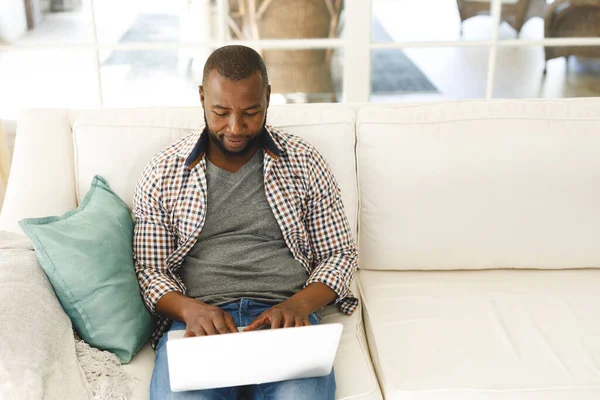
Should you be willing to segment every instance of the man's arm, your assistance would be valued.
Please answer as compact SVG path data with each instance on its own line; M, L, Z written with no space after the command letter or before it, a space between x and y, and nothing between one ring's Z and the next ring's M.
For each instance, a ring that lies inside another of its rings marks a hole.
M134 195L134 204L133 211L135 218L133 245L136 273L146 307L153 313L158 314L157 303L165 294L174 291L182 293L183 289L168 269L166 261L167 257L176 250L176 238L172 233L168 213L161 201L160 186L159 180L155 173L153 166L149 165L144 171L138 182Z
M350 286L357 268L358 258L357 246L351 232L350 226L345 213L339 187L323 156L315 150L311 159L309 189L311 193L310 197L305 226L309 237L309 241L314 255L314 268L307 282L307 286L313 283L320 283L331 289L336 295L334 299L335 303L339 303L350 295Z
M253 320L243 331L249 331L257 329L262 326L268 325L272 329L283 327L308 326L310 323L308 316L336 299L336 294L332 289L321 283L316 282L309 284L302 290L291 297L287 300L272 307Z
M328 304L334 301L337 295L330 287L318 282L314 282L307 285L304 289L292 296L289 300L291 302L297 303L299 308L301 308L307 315L319 310Z

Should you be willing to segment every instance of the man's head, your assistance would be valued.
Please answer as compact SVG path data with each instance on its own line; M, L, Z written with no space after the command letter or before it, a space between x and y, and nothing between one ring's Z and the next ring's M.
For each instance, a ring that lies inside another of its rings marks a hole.
M244 155L258 146L263 134L270 97L270 87L264 62L258 53L252 49L244 46L233 45L219 48L209 56L204 68L202 85L200 87L200 96L203 107L206 126L212 143L225 155Z

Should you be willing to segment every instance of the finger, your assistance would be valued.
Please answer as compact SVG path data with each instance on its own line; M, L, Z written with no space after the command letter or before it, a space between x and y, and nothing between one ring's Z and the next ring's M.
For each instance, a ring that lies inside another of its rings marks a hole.
M198 326L200 327L197 327L193 333L194 333L194 336L205 336L207 335L205 331L202 326Z
M311 324L311 322L307 319L303 319L305 320L302 320L303 325L306 326L310 326Z
M248 331L255 330L269 322L269 318L267 314L263 313L256 318L245 328L244 327L244 332Z
M294 322L294 326L297 327L303 326L304 325L303 322L302 318L298 317L296 317Z
M271 315L271 329L277 329L281 327L283 320L282 322L282 317L281 313L277 312L272 312Z
M224 316L218 316L213 320L216 330L218 334L225 334L229 332Z
M294 327L295 323L295 316L292 314L284 314L283 317L283 324L284 328Z
M225 321L227 328L230 333L234 333L238 332L238 330L233 318L229 313L226 313L225 316Z
M215 328L214 324L212 320L208 320L207 322L202 325L202 329L203 327L206 334L207 335L215 335L217 332Z
M184 338L187 337L193 337L197 335L193 332L188 330L187 329L183 336Z

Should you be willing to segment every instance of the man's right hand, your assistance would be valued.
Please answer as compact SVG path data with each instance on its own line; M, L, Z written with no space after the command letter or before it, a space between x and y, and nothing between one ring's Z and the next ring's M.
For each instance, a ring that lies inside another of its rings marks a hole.
M216 334L233 333L239 332L233 319L229 313L225 312L218 307L207 304L185 296L181 293L177 292L169 292L160 298L156 306L156 311L160 314L170 319L182 321L186 324L186 332L183 337L203 336Z
M208 335L231 333L239 332L231 315L218 307L205 304L197 301L197 304L192 304L185 311L184 321L186 324L186 332L183 337L203 336Z

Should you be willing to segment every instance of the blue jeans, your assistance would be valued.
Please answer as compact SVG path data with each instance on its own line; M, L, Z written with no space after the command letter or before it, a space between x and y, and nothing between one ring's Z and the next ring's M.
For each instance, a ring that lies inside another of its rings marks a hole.
M170 388L166 349L167 334L165 333L158 343L153 374L150 389L150 400L182 399L209 400L231 400L243 398L254 400L285 400L290 399L297 400L308 399L331 400L335 399L335 391L336 387L333 369L328 376L313 378L308 378L245 386L181 392L171 392ZM230 303L220 307L225 311L231 314L237 326L247 326L253 319L272 306L246 299L242 299L238 302ZM175 320L169 330L185 330L185 324ZM313 312L309 317L311 324L318 324L319 320L317 315Z

